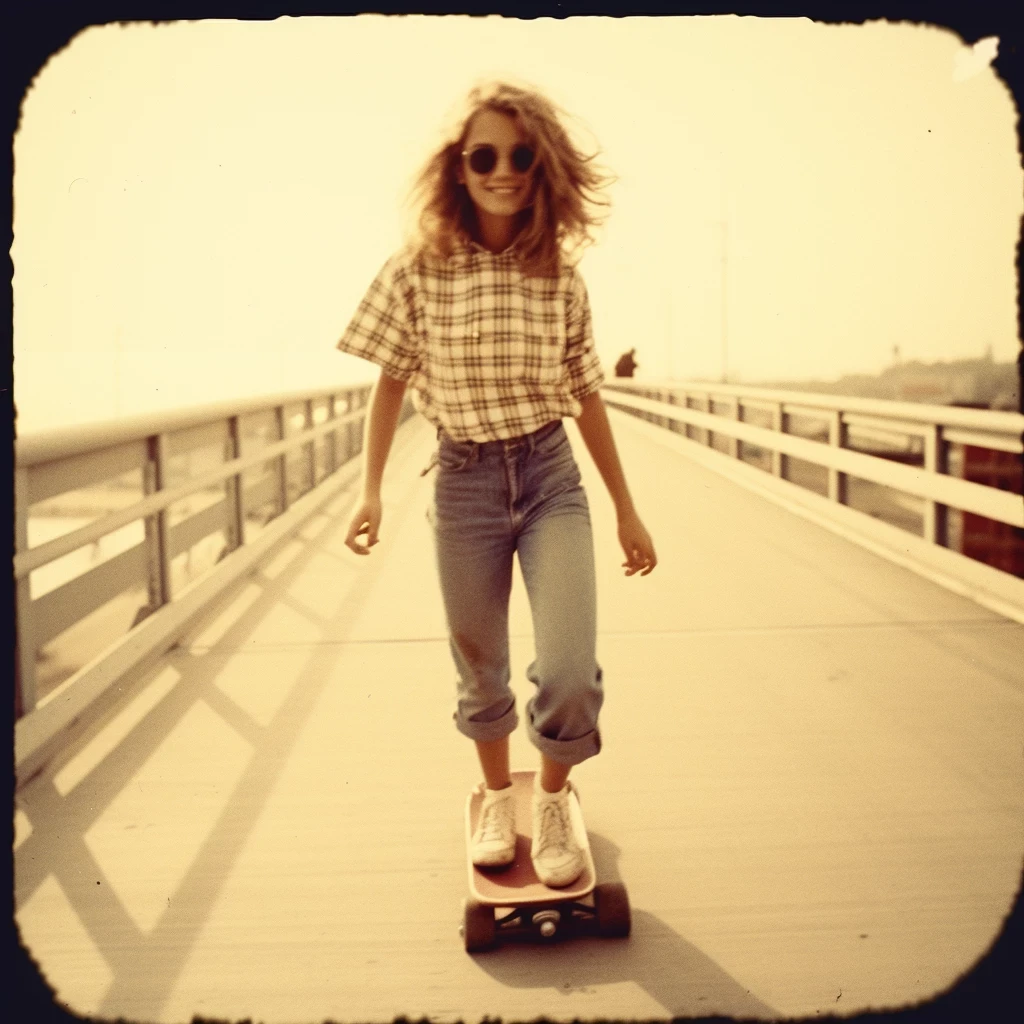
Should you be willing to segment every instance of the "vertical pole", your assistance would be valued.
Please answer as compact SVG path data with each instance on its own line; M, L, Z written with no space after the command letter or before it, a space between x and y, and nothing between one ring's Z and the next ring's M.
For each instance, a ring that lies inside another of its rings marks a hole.
M308 487L303 491L314 489L316 482L315 440L311 440L303 446L305 458ZM304 404L304 425L306 430L311 430L314 424L313 407L313 400L308 398Z
M772 429L781 434L788 433L789 425L789 416L782 403L777 403L772 411ZM781 479L786 479L788 475L788 457L782 452L776 449L771 452L771 470L773 474Z
M355 431L358 424L354 421L350 420L345 427L344 460L346 463L352 458L355 453ZM357 406L357 397L355 389L349 389L346 395L346 413L350 413L356 410Z
M733 458L739 459L741 456L741 442L738 438L730 436L728 440L728 454ZM742 421L742 406L740 398L737 395L731 404L732 406L733 418L738 421Z
M34 638L30 574L26 574L16 580L16 663L15 718L20 717L35 709L36 702L36 646ZM15 550L19 554L28 550L28 539L27 524L29 516L29 468L22 466L15 469L14 508Z
M282 453L277 459L278 495L278 514L283 514L287 509L289 504L288 495L288 478L287 453ZM284 407L278 405L274 410L276 425L277 440L285 440L287 426Z
M699 396L698 401L699 403L698 408L705 412L709 415L713 415L713 402L711 393L706 393ZM708 428L704 428L703 433L703 442L706 446L711 447L713 443L713 432Z
M324 435L326 472L328 476L334 473L338 467L338 439L336 429ZM336 409L336 396L332 394L327 398L327 418L332 421L337 418Z
M949 444L944 440L942 424L932 424L924 440L924 468L927 473L946 474L949 469ZM949 507L930 499L926 499L924 510L924 537L927 541L945 547L949 545Z
M831 447L846 448L848 441L848 429L841 410L832 410L829 415L828 421L829 443ZM828 496L830 500L843 504L848 504L847 474L832 467L828 467Z
M669 404L674 406L679 404L678 399L678 393L674 390L667 391L667 400ZM678 433L682 433L682 424L674 418L669 420L669 429L674 432Z
M225 530L228 551L233 551L244 545L244 493L242 473L237 472L225 481L226 514ZM240 416L236 415L228 418L225 452L228 461L241 457L242 447Z
M722 359L721 378L723 384L728 382L728 347L727 343L728 329L727 259L728 255L728 222L723 210L723 217L721 223L722 232L721 283L721 337Z
M367 408L370 391L370 387L364 387L355 394L354 408L364 410L364 415L362 419L353 422L353 441L351 449L351 457L355 457L361 453L363 446L363 439L365 435L366 423L366 416L365 409Z
M169 509L163 508L144 520L147 566L148 610L151 613L171 601L171 578L169 561L168 524ZM167 438L164 433L147 438L147 459L143 476L143 491L147 495L162 491L166 485L167 463Z

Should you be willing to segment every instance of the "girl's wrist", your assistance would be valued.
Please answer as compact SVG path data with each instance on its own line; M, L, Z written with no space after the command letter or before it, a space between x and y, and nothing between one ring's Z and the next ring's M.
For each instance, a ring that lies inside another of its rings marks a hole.
M631 498L628 495L623 498L619 499L614 502L616 513L619 520L636 516L636 510Z

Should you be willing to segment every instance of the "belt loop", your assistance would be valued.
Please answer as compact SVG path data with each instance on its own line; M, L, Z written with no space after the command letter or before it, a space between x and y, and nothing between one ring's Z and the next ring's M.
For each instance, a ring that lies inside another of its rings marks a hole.
M550 432L548 423L533 431L528 436L528 445L531 455L536 449L537 445L542 438L547 436Z

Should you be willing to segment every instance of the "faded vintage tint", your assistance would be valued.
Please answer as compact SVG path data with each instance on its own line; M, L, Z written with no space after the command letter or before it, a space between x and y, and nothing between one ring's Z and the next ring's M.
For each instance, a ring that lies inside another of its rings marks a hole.
M598 347L606 366L635 345L641 375L764 380L881 371L898 345L904 359L935 360L992 353L999 362L1017 357L1014 252L1023 195L1011 96L989 64L996 41L968 49L950 30L910 24L820 25L805 19L712 18L539 20L359 16L89 27L45 65L27 93L15 146L15 373L21 430L107 418L247 394L372 377L371 367L335 351L334 344L373 274L401 237L403 194L458 100L478 79L505 76L534 83L577 117L584 141L596 139L617 176L612 219L582 266L591 290Z

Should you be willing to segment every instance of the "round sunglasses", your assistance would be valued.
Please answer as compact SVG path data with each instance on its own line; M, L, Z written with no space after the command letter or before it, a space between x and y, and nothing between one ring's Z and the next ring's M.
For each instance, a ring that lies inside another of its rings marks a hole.
M462 155L467 158L470 167L476 174L485 175L491 173L496 167L498 160L498 152L495 146L488 144L483 144L470 151L464 151ZM525 144L518 144L511 150L511 164L517 172L524 173L532 167L536 156L534 149Z

